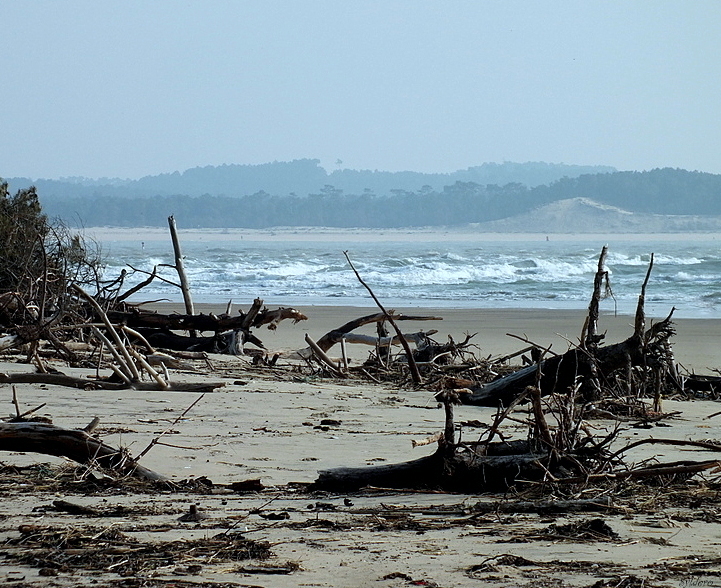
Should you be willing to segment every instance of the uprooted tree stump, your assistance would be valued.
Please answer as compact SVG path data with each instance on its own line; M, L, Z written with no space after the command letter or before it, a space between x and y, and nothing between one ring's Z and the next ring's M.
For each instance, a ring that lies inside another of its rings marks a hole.
M601 298L601 287L608 274L603 266L607 250L605 246L601 253L588 315L581 340L581 344L570 349L565 353L541 360L509 375L483 385L472 385L460 395L462 403L483 406L507 406L529 386L538 385L542 395L557 393L566 394L579 383L581 388L581 399L587 402L600 400L603 395L602 390L611 388L614 374L621 373L622 383L630 389L632 372L635 368L666 374L673 369L673 356L669 340L675 332L672 321L673 309L665 319L645 330L645 292L653 265L653 254L638 300L633 334L622 342L605 346L600 345L605 335L597 334L598 304Z

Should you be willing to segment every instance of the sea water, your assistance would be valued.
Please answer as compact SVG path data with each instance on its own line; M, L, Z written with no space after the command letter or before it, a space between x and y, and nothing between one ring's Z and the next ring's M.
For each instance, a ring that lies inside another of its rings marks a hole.
M301 240L238 238L181 235L185 267L196 302L250 304L254 298L262 298L268 306L338 305L373 306L373 302L345 259L345 250L365 282L389 308L431 307L444 308L585 308L588 304L603 242L593 239L520 238L446 239L440 234L431 234L406 240L394 235L366 240L361 237L313 240L312 234ZM607 240L609 248L606 264L612 294L602 302L602 309L632 314L653 253L654 263L646 295L646 309L652 316L664 316L675 306L677 317L721 317L721 244L712 238L666 239L657 235L654 239L613 237ZM140 238L118 241L100 239L107 266L105 277L112 280L124 268L131 274L126 283L127 287L140 281L157 265L161 276L176 283L178 277L172 267L174 260L170 238L142 242ZM177 287L157 279L134 297L135 301L156 299L183 300Z

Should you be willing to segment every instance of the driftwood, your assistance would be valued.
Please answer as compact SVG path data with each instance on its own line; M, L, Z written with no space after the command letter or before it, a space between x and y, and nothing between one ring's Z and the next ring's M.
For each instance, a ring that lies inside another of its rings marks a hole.
M542 395L557 393L568 393L580 380L583 399L587 401L599 400L601 383L607 381L613 372L625 369L630 383L630 373L633 367L657 367L668 362L668 340L674 333L671 318L675 309L662 321L645 330L645 293L653 263L653 255L641 290L636 309L634 333L622 342L606 346L599 345L604 335L597 335L598 303L601 297L600 289L607 274L603 268L603 263L607 250L605 246L601 254L592 297L582 339L582 344L562 354L540 361L540 365L533 364L509 375L481 386L472 387L471 392L460 395L462 403L483 406L507 406L530 386L538 386Z
M188 331L192 330L217 333L244 328L258 328L267 324L272 331L281 320L291 320L295 323L308 319L306 315L293 308L279 308L275 310L261 309L249 323L245 313L237 316L206 314L186 315L180 314L161 314L134 309L130 311L111 311L107 313L108 317L113 323L126 325L135 329L141 328L174 331Z
M207 337L199 336L200 337L185 336L166 330L138 328L138 332L142 334L153 346L174 351L184 351L197 352L220 353L238 355L242 353L242 342L252 343L261 349L265 349L264 344L250 333L245 337L240 336L238 331L233 330Z
M32 452L68 458L80 464L96 465L116 471L123 475L128 475L152 481L167 481L166 477L140 465L125 452L114 448L91 436L84 430L73 430L61 428L48 423L32 422L0 422L0 451Z
M183 257L177 232L174 216L168 216L169 228L174 251L175 263L175 268L179 276L181 292L182 292L186 311L189 315L194 315L194 307L191 293L184 267ZM194 335L195 333L190 333Z
M330 331L321 337L317 342L319 347L326 352L346 338L347 334L362 326L370 324L382 322L387 320L387 315L383 313L373 313L353 320L337 328ZM397 314L393 313L393 317L395 321L419 321L442 320L442 317L428 316L420 316Z
M532 441L522 440L487 443L455 444L453 409L453 403L458 401L454 391L446 391L437 395L445 404L445 422L444 431L438 442L438 448L433 454L412 461L395 464L356 468L339 468L321 471L311 488L319 490L339 491L352 491L367 486L400 489L408 488L421 489L438 489L457 492L472 492L503 491L514 485L517 480L542 480L549 472L542 464L550 455L547 450L538 450Z
M526 368L483 386L457 378L448 378L435 398L444 403L446 417L444 431L425 440L414 442L414 447L438 440L438 449L431 455L405 463L361 468L342 468L320 471L313 488L336 491L354 490L364 486L376 486L392 488L437 488L450 491L477 492L504 490L519 482L588 484L589 480L614 480L694 473L719 466L719 460L703 462L681 462L651 467L615 471L620 453L636 445L612 454L608 448L616 433L595 440L583 425L583 410L577 400L595 400L621 372L630 388L634 367L644 378L649 369L659 378L670 360L668 340L673 333L671 318L673 310L666 319L646 329L644 312L645 292L653 262L652 258L638 300L633 334L623 342L601 347L603 336L598 334L598 307L603 283L608 279L604 266L606 247L600 257L588 317L578 346L563 354L543 359L550 350L537 347L531 350L534 363ZM456 443L452 404L460 401L469 404L500 406L493 423L476 443ZM532 403L530 415L522 421L529 426L527 441L506 441L499 427L518 403L525 401ZM718 450L721 445L704 443L703 448ZM490 442L496 435L502 442Z
M442 489L447 491L468 492L505 491L519 479L540 480L546 471L539 463L548 456L540 453L531 453L527 444L521 449L517 444L495 443L488 446L486 455L480 456L473 452L448 451L447 447L442 446L432 455L403 463L357 468L340 468L320 471L318 477L312 486L313 489L341 492L353 491L366 486L400 489L410 488Z
M402 334L391 313L387 311L370 287L362 278L350 259L347 250L344 254L348 262L360 283L365 287L396 333L403 348L406 354L408 364L414 384L419 385L422 381L422 379L414 358L413 354L408 343Z
M347 377L332 360L317 344L307 333L305 336L305 340L309 345L314 357L337 377L343 378Z
M178 351L189 351L234 354L242 354L244 343L250 343L261 349L266 349L261 340L252 333L250 329L265 326L274 331L282 320L291 320L295 323L307 320L307 316L295 309L282 307L274 310L264 308L262 299L256 299L248 312L237 316L206 314L191 315L173 314L161 314L133 309L129 311L111 311L107 313L109 320L115 323L124 325L137 331L153 346ZM183 336L174 331L205 332L213 332L213 336Z
M400 340L398 336L378 337L367 335L352 333L347 333L341 338L341 343L363 344L371 346L386 347L390 345L400 345ZM428 336L435 335L438 331L434 329L427 332L405 333L402 335L405 340L414 344L417 346L422 344Z
M567 500L510 501L496 502L479 502L471 506L469 510L474 513L493 513L498 512L509 513L527 513L550 514L574 512L605 511L612 507L612 499L608 496L601 496L594 498Z
M189 382L170 382L167 387L163 387L156 381L144 382L140 381L132 382L116 382L100 379L89 379L70 376L58 373L16 373L8 374L0 373L0 383L8 384L31 383L49 384L88 390L102 389L109 390L118 390L129 389L153 391L158 390L196 392L210 392L225 385L224 382L197 383Z

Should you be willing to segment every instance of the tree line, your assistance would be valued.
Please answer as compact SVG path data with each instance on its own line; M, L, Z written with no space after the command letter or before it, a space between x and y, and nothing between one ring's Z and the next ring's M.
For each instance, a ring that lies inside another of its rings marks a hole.
M314 226L388 228L423 226L447 226L486 222L513 216L555 201L581 196L633 212L687 215L721 215L721 175L665 168L642 172L620 172L600 174L586 174L573 178L563 178L549 184L532 187L516 182L503 185L459 181L438 189L426 185L417 190L393 189L390 194L380 196L367 189L357 194L350 194L330 184L307 196L289 195L274 195L262 190L243 197L170 195L153 197L85 196L58 200L41 198L44 211L69 223L87 226L165 226L168 215L173 214L187 227L228 228L264 228L276 226Z

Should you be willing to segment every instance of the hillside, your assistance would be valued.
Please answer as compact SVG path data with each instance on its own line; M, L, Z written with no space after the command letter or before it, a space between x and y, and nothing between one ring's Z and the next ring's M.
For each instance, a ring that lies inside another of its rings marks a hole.
M721 232L721 215L713 216L689 215L669 215L642 213L635 213L614 206L602 204L584 197L578 197L554 202L512 217L473 225L478 230L482 232L567 233L670 233L693 232Z
M368 187L351 193L327 183L317 193L303 194L300 190L284 195L262 191L238 196L204 194L200 196L177 194L148 196L149 184L145 184L145 192L134 197L121 182L105 188L93 182L75 184L87 191L84 195L54 197L46 185L38 184L38 193L44 210L51 216L63 219L71 225L132 227L143 226L164 226L172 213L185 228L265 228L277 226L304 226L386 228L433 226L457 226L480 223L492 230L514 231L514 227L542 227L539 231L574 231L600 230L654 232L717 231L717 217L721 215L721 175L665 168L641 172L596 173L558 179L548 184L531 187L519 181L502 184L457 180L437 188L425 183L417 190L394 188L387 194L378 194ZM291 162L255 169L253 173L295 168L316 169L316 163ZM357 185L367 185L373 179L381 183L391 177L400 182L405 176L386 172L368 172ZM540 170L559 172L563 167L534 164L518 164L518 177ZM484 173L500 172L488 163ZM515 168L510 164L503 164L506 173ZM464 177L458 172L443 178ZM178 174L177 182L186 181ZM429 179L424 175L418 181ZM153 181L162 181L155 175Z
M262 193L277 196L320 194L326 193L389 196L399 192L438 191L457 182L500 185L518 183L530 187L548 184L563 178L575 178L584 174L612 173L616 169L606 166L582 166L539 162L517 163L488 163L449 173L396 172L342 169L326 171L317 159L302 159L289 162L275 162L256 165L230 165L197 167L184 171L147 176L136 180L71 178L56 180L21 178L6 178L12 191L34 185L46 200L61 200L80 197L105 198L149 198L159 196L214 196L239 197Z

